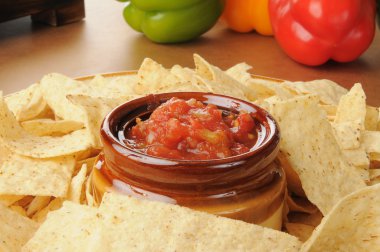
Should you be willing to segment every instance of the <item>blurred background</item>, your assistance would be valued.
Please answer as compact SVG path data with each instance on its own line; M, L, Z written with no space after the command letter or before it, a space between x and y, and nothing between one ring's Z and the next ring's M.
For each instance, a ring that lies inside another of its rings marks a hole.
M43 75L52 72L58 72L73 77L128 70L137 70L145 57L149 57L168 67L177 64L184 66L193 67L192 54L197 53L213 64L223 69L244 61L253 67L251 72L255 74L294 81L318 79L330 79L348 88L357 82L361 82L368 97L369 105L380 106L380 36L377 28L374 40L366 51L357 59L348 63L339 63L330 61L320 66L311 67L296 62L287 56L276 41L273 36L263 36L254 31L243 33L236 32L229 29L224 21L218 21L214 27L200 37L185 43L163 44L154 43L142 34L133 30L125 21L123 17L123 10L125 3L118 2L113 0L93 0L83 1L74 0L65 2L69 4L63 11L47 11L32 18L37 22L32 22L30 15L6 21L6 12L4 7L7 1L3 2L0 14L0 40L0 88L5 94L16 91L40 80ZM61 4L66 1L57 1Z

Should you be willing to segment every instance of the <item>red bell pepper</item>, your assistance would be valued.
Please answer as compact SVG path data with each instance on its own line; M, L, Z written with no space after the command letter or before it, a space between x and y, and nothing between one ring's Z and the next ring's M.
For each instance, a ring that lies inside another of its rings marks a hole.
M375 0L270 0L269 5L270 16L275 37L282 49L293 59L298 62L311 66L320 65L331 59L340 62L347 62L352 61L359 57L369 46L374 38L375 30L375 23L376 5Z

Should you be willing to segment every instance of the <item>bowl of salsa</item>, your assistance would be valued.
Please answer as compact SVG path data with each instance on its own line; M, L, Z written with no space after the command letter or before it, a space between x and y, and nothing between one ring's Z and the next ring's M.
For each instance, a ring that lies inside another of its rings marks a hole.
M103 150L95 163L95 168L91 176L94 197L99 203L105 191L114 191L139 198L176 204L197 210L274 228L280 230L283 204L285 195L286 179L280 163L277 159L280 137L278 126L272 116L263 109L251 103L234 98L210 93L186 92L153 94L130 101L117 107L105 117L100 132L103 145Z

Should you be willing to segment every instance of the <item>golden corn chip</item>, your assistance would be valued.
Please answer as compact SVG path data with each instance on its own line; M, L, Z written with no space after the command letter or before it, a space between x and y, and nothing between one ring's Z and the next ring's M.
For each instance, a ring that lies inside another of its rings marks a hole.
M42 224L33 237L23 248L23 251L50 251L55 250L58 248L62 251L108 251L106 250L102 250L100 245L103 243L107 244L107 241L102 239L102 236L100 232L107 232L101 229L101 224L98 220L97 213L97 209L82 205L79 205L66 201L60 209L49 213L46 219Z
M87 133L82 129L60 137L54 137L46 136L42 137L34 136L25 131L19 124L12 113L10 112L1 96L0 97L0 118L2 118L2 122L0 125L0 142L5 145L8 149L21 155L37 158L47 158L73 154L83 151L91 147L91 143Z
M42 209L48 205L51 199L51 197L49 196L36 196L32 201L27 208L26 214L30 217L34 215L34 214Z
M321 79L323 80L316 80L304 82L289 82L287 81L281 84L283 85L291 90L295 91L298 95L316 95L323 104L332 105L337 105L340 99L343 95L347 93L347 90L336 83L330 80Z
M83 123L81 122L66 120L39 119L34 119L36 120L31 120L22 122L21 125L26 131L33 135L38 136L61 136L83 128Z
M7 105L14 115L18 121L23 121L32 119L36 117L42 113L46 109L47 105L42 95L39 84L33 84L27 88L18 92L9 95L5 97L5 101Z
M362 144L367 152L370 153L380 153L380 131L364 131L362 137Z
M12 153L10 153L0 165L0 194L24 195L54 196L59 197L66 196L74 167L74 158L68 157L44 159L36 159L27 157Z
M13 206L9 206L9 210L10 209L16 212L22 216L27 217L28 217L26 211L23 207L16 205L11 205Z
M287 157L291 166L296 172L300 178L302 185L304 191L309 200L318 207L325 216L341 198L348 194L366 186L354 166L347 162L334 137L332 128L326 117L324 112L318 105L318 101L315 97L309 96L302 96L272 105L270 111L277 121L281 130L281 142L280 147L282 151Z
M31 238L38 227L37 223L25 217L1 204L0 205L0 251L21 251L22 246Z
M366 113L366 97L364 92L360 83L356 83L350 90L347 94L343 95L339 102L337 109L335 120L334 123L352 122L355 126L360 127L361 130L364 130L365 121Z
M370 106L367 106L366 109L365 125L365 129L371 131L375 131L377 130L377 126L379 119L379 108L374 107Z
M76 203L81 203L82 195L86 178L87 170L87 165L83 163L82 167L76 176L72 178L67 197L66 196L67 199Z
M169 87L178 85L182 81L177 76L171 73L161 65L151 59L145 58L143 62L139 69L137 74L138 78L138 81L134 87L134 91L138 94L141 95L161 92L165 89Z
M82 95L68 95L67 98L69 100L74 104L81 109L84 115L84 119L85 126L90 133L92 142L92 146L97 149L100 149L102 146L100 139L100 132L101 124L104 118L112 109L125 102L133 97L127 98L113 99L107 98L93 97Z
M37 212L33 215L32 219L37 222L40 223L44 222L49 212L59 209L62 205L63 203L63 199L61 198L55 198L45 207Z
M0 204L2 204L6 206L9 206L16 202L24 197L24 195L13 195L1 194L0 197Z
M345 150L349 150L356 149L360 147L361 134L361 130L362 126L359 126L361 122L358 120L353 122L343 122L337 123L333 122L332 125L334 135L341 149Z
M212 87L213 92L226 95L232 96L238 98L252 101L256 99L255 90L251 89L228 75L221 70L217 67L212 65L195 53L194 56L195 70L198 75L198 80L203 83Z
M292 235L299 238L300 241L305 242L311 235L314 230L314 227L312 226L300 223L286 223L285 226L287 232Z
M251 74L248 71L253 68L249 65L245 63L240 63L231 67L225 71L225 73L241 83L245 84L249 82L252 78Z
M380 185L377 185L363 188L341 199L325 217L310 238L303 245L301 251L313 252L314 251L373 251L380 247L380 238L379 234L380 230Z

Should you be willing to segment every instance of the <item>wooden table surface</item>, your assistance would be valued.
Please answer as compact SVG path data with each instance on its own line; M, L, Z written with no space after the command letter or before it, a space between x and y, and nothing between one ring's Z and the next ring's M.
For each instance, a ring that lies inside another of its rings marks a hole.
M0 24L0 89L6 94L16 91L40 80L42 76L50 72L58 72L73 77L109 72L137 69L145 57L149 57L169 67L175 64L193 67L192 54L197 53L204 57L210 62L224 69L240 62L245 62L253 66L252 73L267 76L295 81L326 78L337 82L343 86L348 88L357 82L363 83L369 105L380 106L380 34L378 30L374 41L368 50L355 62L343 64L330 62L320 67L307 67L294 62L282 52L273 37L265 37L253 33L241 34L230 31L220 22L214 28L197 40L190 43L167 45L154 44L127 26L122 17L123 3L111 0L92 0L86 2L86 17L83 21L59 27L52 27L40 24L32 24L29 18L24 18Z

